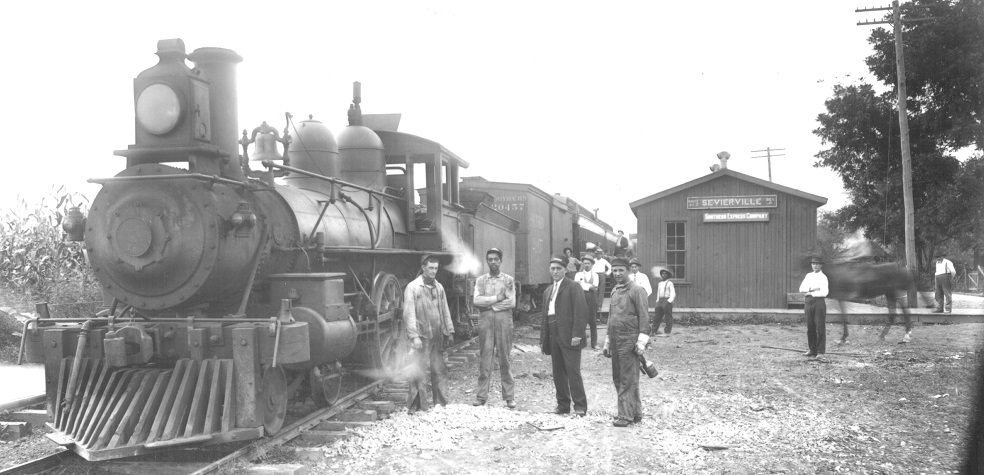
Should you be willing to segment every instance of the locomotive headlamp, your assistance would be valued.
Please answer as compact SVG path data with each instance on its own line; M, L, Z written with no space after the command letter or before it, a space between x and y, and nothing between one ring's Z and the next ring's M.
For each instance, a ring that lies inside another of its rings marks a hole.
M150 85L141 91L136 101L136 117L140 124L147 132L157 135L167 134L175 128L182 115L181 102L176 92L168 85L157 83Z

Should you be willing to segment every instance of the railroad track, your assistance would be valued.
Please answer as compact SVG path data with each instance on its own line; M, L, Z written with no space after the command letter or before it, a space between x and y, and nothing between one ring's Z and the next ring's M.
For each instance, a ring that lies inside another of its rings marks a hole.
M194 458L205 458L212 461L189 462L185 459L192 451L183 451L177 455L166 453L135 457L136 461L118 461L88 462L70 450L63 448L49 455L0 471L0 475L17 475L40 474L62 475L89 473L111 473L143 475L162 473L196 475L227 473L240 469L251 461L258 459L276 448L311 435L330 438L326 430L319 430L326 422L330 424L345 413L359 407L370 408L378 405L377 411L384 414L392 413L393 407L385 407L385 403L406 404L409 386L407 382L378 380L363 385L343 396L332 406L317 410L286 426L277 434L247 443L237 449L212 449L207 452L198 451ZM475 358L468 356L470 346L478 341L476 337L449 347L445 352L450 366L466 364ZM340 434L342 429L366 424L368 422L351 422L341 421L333 424L332 430ZM171 458L182 458L180 462L162 459L162 455ZM372 396L377 396L382 404L373 404Z

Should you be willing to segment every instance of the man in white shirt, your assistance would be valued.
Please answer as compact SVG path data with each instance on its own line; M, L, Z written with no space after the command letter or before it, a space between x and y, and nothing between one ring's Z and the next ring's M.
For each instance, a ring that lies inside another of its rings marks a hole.
M935 295L936 307L933 313L940 313L944 312L944 307L946 313L952 313L952 276L955 275L955 269L951 261L946 258L946 254L942 252L936 255L935 280Z
M629 260L630 265L628 279L641 286L646 292L647 297L652 296L652 288L648 276L640 271L641 264L637 258L633 258Z
M622 230L618 230L618 237L616 241L615 257L621 257L625 256L628 248L629 243L628 239L624 234Z
M657 300L654 311L654 322L652 330L656 337L668 337L672 330L673 318L672 314L673 304L676 296L675 291L675 287L671 280L673 273L667 269L664 268L659 271L661 280L657 285ZM666 321L663 333L659 332L659 327L665 317Z
M581 271L576 273L573 280L579 284L584 292L586 303L587 301L588 325L590 330L591 344L591 348L597 350L597 315L598 309L593 306L597 300L596 293L598 289L598 275L593 272L594 259L591 255L587 254L582 259Z
M603 249L599 246L595 248L595 262L591 270L598 275L599 280L597 296L597 307L599 310L602 308L606 290L607 280L607 276L611 275L612 267L608 260L605 259Z
M808 329L808 343L809 349L803 356L814 357L825 353L826 329L825 325L826 311L825 298L829 292L828 278L822 273L823 260L819 257L814 257L810 260L812 271L806 275L799 289L800 292L805 292L806 296L804 308Z

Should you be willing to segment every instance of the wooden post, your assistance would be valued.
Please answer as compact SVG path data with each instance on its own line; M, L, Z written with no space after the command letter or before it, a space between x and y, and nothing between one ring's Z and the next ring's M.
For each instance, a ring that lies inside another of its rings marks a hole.
M902 36L902 25L901 14L898 0L893 0L893 9L895 44L897 64L897 97L899 116L902 162L903 176L903 190L905 218L904 234L905 238L906 268L914 278L917 276L918 266L915 247L914 210L911 161L907 115L907 96L905 80L905 71ZM908 301L911 307L916 300L916 289L913 285L908 291Z

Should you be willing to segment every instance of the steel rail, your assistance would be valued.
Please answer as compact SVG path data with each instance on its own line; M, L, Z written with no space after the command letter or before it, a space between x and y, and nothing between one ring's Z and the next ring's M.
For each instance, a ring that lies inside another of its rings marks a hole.
M387 381L379 380L363 387L343 397L333 406L315 411L304 418L287 427L268 439L261 439L227 456L192 473L191 475L204 475L218 472L231 467L240 460L252 460L262 456L275 447L282 445L298 437L303 433L321 422L342 412L363 399L374 390L384 385ZM448 347L445 351L455 351L467 347L478 339L472 338Z
M40 474L46 473L61 466L67 459L77 457L81 459L78 455L71 451L60 446L56 452L15 466L0 470L0 475L17 475Z
M380 380L363 387L347 395L338 401L335 405L315 411L299 421L294 423L267 439L262 439L224 457L192 473L192 475L201 475L216 473L225 468L229 468L240 460L252 460L262 456L272 449L296 438L306 431L323 421L340 413L352 406L369 394L373 390L383 385L384 381Z

